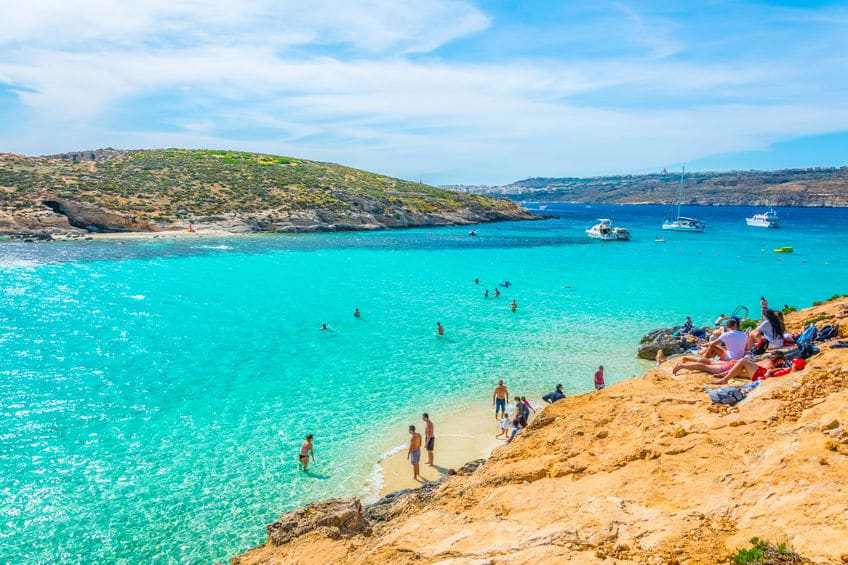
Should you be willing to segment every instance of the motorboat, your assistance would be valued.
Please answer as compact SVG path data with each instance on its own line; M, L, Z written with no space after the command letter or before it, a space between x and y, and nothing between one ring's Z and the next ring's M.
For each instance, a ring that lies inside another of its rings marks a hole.
M586 234L591 238L606 241L629 241L631 237L630 233L626 228L612 226L611 220L603 218L598 220L597 224L586 230Z
M793 253L794 250L793 247L787 246L782 246L784 247L775 248L772 252L779 253Z
M779 228L779 219L777 213L772 208L767 212L755 214L751 217L746 218L746 222L748 226L770 228Z
M663 230L690 232L703 232L707 225L703 222L694 218L684 217L680 215L680 211L682 200L683 186L683 182L685 171L685 166L682 171L679 185L676 210L676 217L671 217L671 208L662 226Z

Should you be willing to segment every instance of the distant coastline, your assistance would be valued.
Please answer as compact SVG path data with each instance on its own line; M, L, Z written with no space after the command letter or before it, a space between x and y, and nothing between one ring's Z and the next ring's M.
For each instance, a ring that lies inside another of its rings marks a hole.
M726 206L752 205L757 206L831 207L848 207L848 167L818 168L757 171L686 172L685 179L684 205ZM680 178L680 171L663 171L658 173L614 175L597 177L542 177L530 178L499 186L479 186L450 185L443 188L476 194L505 197L521 202L607 204L644 204L667 205L674 201Z

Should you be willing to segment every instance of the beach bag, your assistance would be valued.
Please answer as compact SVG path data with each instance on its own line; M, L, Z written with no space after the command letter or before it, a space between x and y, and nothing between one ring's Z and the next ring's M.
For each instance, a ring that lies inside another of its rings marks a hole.
M817 334L814 341L823 341L833 339L838 337L838 328L833 325L826 325L817 331Z
M765 338L761 338L753 348L752 347L751 353L754 355L758 355L762 354L766 352L768 348L768 342Z
M740 388L741 387L730 386L732 387L724 387L713 389L707 389L709 396L713 403L728 405L734 405L745 397Z
M800 345L801 344L809 342L815 340L817 335L817 330L816 325L812 324L806 328L796 340L796 344Z

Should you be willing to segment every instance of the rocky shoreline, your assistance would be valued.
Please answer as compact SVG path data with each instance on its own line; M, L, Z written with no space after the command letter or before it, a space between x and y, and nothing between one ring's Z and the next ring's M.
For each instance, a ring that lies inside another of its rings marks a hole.
M833 342L821 344L821 353L810 358L805 369L763 383L734 407L712 404L703 389L712 376L698 373L672 375L670 362L607 389L567 398L547 407L513 443L499 448L476 470L447 477L442 483L393 495L365 509L354 499L312 504L287 514L268 528L268 542L232 559L234 565L269 563L507 563L647 563L684 564L729 562L732 553L757 535L796 550L804 563L848 563L848 526L843 517L848 498L848 350L832 347ZM821 317L838 326L840 336L848 336L848 318L836 318L841 300L834 300L785 316L789 330L797 332L804 320Z
M468 207L456 210L427 213L414 212L400 208L378 214L353 210L339 211L321 208L298 211L271 210L260 213L242 213L234 212L171 222L159 222L144 220L101 207L70 200L52 199L45 201L43 209L13 215L0 213L0 236L18 240L35 241L81 238L94 233L103 234L139 233L160 234L184 232L190 228L197 233L210 232L230 234L338 232L345 231L370 231L394 229L469 225L505 221L540 220L550 217L533 213L516 204L504 209L491 209L483 207Z

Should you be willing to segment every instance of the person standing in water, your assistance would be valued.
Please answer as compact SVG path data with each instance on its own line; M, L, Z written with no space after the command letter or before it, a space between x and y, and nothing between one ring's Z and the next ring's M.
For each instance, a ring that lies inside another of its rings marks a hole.
M434 449L434 442L435 438L434 433L434 423L430 419L428 413L422 413L422 419L425 423L424 443L428 457L428 465L433 467Z
M510 307L512 312L516 312L517 310L517 304L516 300L513 300L511 303Z
M357 309L356 307L353 313L353 316L356 318L360 318L360 311L357 306Z
M508 389L504 384L503 380L498 380L498 386L494 389L493 396L493 405L495 408L495 418L498 420L506 416L506 400L508 397Z
M313 443L314 434L308 434L300 449L299 458L299 469L302 471L308 471L309 457L311 455L313 463L315 462Z
M495 288L494 293L494 295L496 298L500 296L501 293L500 293L499 289Z
M489 291L487 288L484 293L484 298L488 298L489 296Z
M599 365L598 371L595 372L594 379L595 389L598 390L605 388L604 373L604 367Z
M441 322L437 322L437 332L438 336L443 336L444 334L444 327L439 323Z
M410 425L408 429L411 436L407 457L412 465L415 480L419 480L419 464L421 451L422 437L420 433L416 432L416 429L414 425Z

